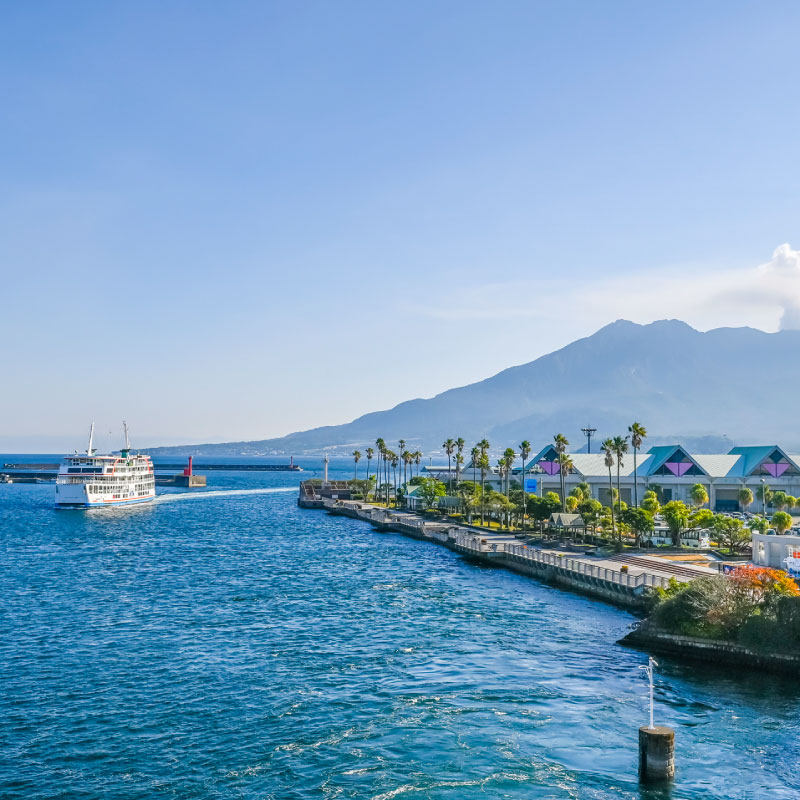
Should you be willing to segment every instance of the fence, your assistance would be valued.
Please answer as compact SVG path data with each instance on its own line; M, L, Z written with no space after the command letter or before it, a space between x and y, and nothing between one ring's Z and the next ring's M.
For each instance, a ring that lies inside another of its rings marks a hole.
M506 542L491 542L478 536L461 535L456 538L456 546L479 555L501 555L510 556L512 560L563 570L577 577L598 580L634 590L649 587L667 587L668 579L664 577L645 572L637 575L593 564L589 562Z

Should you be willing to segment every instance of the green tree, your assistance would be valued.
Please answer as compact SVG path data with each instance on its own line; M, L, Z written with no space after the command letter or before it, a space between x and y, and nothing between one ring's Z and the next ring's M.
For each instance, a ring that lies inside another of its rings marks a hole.
M614 452L616 459L617 474L618 512L618 518L622 511L621 502L620 469L623 465L623 457L628 451L628 444L627 437L617 436L612 438Z
M717 515L709 509L705 508L701 508L690 513L689 523L691 528L698 529L704 529L712 527Z
M773 493L771 501L772 506L779 511L781 511L786 507L787 503L787 496L785 492L781 490L778 490Z
M419 495L425 504L425 508L430 508L442 497L446 495L446 488L444 483L433 477L428 478L423 478L420 484Z
M714 533L718 546L726 548L732 553L739 553L750 540L750 531L745 528L741 520L732 518L721 514L715 514L711 527Z
M370 467L371 461L374 456L374 449L371 447L367 447L365 451L367 460L367 477L369 480L370 474Z
M516 453L513 448L510 447L505 449L502 459L505 470L506 478L506 496L508 497L510 490L510 478L513 467L513 464L516 458Z
M490 468L490 463L488 453L481 450L479 457L479 466L481 477L481 525L485 525L485 477Z
M622 521L628 526L635 536L635 542L637 547L641 547L642 537L646 534L651 533L654 529L654 521L653 516L643 509L636 507L629 507L622 512Z
M448 481L452 480L451 479L451 464L452 456L456 448L456 444L454 440L450 438L445 440L442 446L448 458Z
M414 461L417 468L417 476L419 476L419 468L421 461L423 455L421 451L418 450L414 452Z
M529 440L523 440L519 446L519 452L522 464L522 490L523 494L522 501L523 509L527 509L527 492L525 486L527 460L530 454L531 446ZM522 524L521 526L524 531L525 528L525 516L523 511Z
M753 532L765 534L769 526L768 520L762 516L757 516L749 520L749 529Z
M352 454L354 461L354 480L357 480L357 473L358 463L362 456L361 452L359 450L355 450Z
M480 492L480 488L475 482L465 481L458 486L458 495L461 499L464 512L467 516L468 521L471 525L474 511L479 507L481 501Z
M779 510L774 513L771 519L772 526L778 534L783 535L792 525L792 517L787 512Z
M754 496L752 490L746 486L742 486L739 490L738 495L738 499L739 505L742 510L746 510L754 501Z
M458 437L456 440L456 484L459 484L461 468L464 462L464 455L463 455L466 443L464 438Z
M660 505L656 492L652 491L647 491L644 495L640 507L654 516L659 512L661 506Z
M661 513L670 531L673 545L677 547L681 547L681 533L686 528L688 521L689 513L688 509L684 503L680 501L671 501L662 506Z
M605 456L604 463L608 470L609 484L609 493L612 539L615 535L614 502L613 492L612 469L614 465L614 439L608 438L603 441L602 446Z
M404 439L400 439L398 443L399 447L398 459L399 463L403 463L404 464L403 468L405 472L405 463L403 456L405 451L405 447L406 443Z
M476 446L471 449L471 463L473 475L473 483L477 483L476 472L480 455L480 449Z
M595 536L598 523L603 510L602 504L597 500L593 498L589 498L579 505L578 510L584 521L585 526L590 529Z
M549 492L543 498L536 495L528 495L526 509L529 517L540 524L540 527L543 527L544 522L548 520L552 514L560 508L560 500L555 493Z
M570 455L566 453L561 453L558 457L559 471L561 478L562 492L561 497L564 498L565 484L566 476L570 474L574 467L573 461ZM563 506L566 501L565 498L561 505Z
M377 438L375 443L378 456L376 463L376 500L378 499L379 489L381 485L381 462L385 449L385 441L382 437Z
M554 448L557 454L558 458L565 454L569 442L563 434L559 433L554 436ZM565 487L564 474L563 470L559 470L561 490L561 499L562 503L565 496Z
M456 488L460 481L460 476L464 461L464 455L460 452L456 452L455 458L454 458L456 466L456 478L455 482Z
M639 422L634 422L628 429L630 435L631 445L633 449L634 467L634 506L638 506L638 479L637 456L644 439L647 435L646 429Z
M404 484L407 484L409 479L408 475L413 474L412 464L414 456L410 451L404 450L401 455L403 466Z
M689 496L693 504L698 508L709 503L709 496L704 486L699 483L695 483L691 488L689 492Z
M762 505L762 514L766 517L766 507L770 502L772 495L772 491L767 483L763 482L758 489L758 498Z
M569 495L566 499L565 504L565 510L570 513L575 513L579 505L579 501L577 497L573 495Z

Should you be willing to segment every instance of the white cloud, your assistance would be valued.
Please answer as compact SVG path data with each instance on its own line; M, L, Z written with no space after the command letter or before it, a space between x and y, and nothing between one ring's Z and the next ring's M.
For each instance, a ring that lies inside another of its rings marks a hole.
M718 327L747 325L765 330L800 329L800 252L784 244L775 249L770 262L750 268L723 268L699 264L672 266L646 270L630 275L607 278L601 274L594 280L576 282L566 269L559 279L509 281L460 287L448 291L448 303L421 304L411 309L422 316L466 323L529 319L535 324L565 326L576 334L587 333L619 317L642 323L665 318L679 318L702 330Z
M800 250L793 250L787 242L775 249L771 261L759 267L759 276L763 294L769 303L769 297L781 307L783 311L780 322L780 329L800 329Z

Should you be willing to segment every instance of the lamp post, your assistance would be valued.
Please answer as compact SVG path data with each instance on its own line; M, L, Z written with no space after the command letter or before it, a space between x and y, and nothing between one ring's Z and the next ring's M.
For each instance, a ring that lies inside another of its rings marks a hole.
M593 435L597 429L592 427L587 426L581 429L582 433L586 436L587 440L587 453L591 453L591 439Z
M640 667L647 675L649 682L649 726L639 727L639 776L644 781L662 781L671 779L674 775L675 767L674 760L674 730L667 726L654 726L654 688L653 684L654 668L659 664L650 656L647 664Z

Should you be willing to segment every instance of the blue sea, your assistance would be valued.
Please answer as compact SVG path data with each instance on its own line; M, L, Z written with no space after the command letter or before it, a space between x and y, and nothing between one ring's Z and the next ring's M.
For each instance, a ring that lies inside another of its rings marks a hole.
M150 506L82 511L54 511L52 484L0 485L0 798L194 798L463 800L467 798L743 798L800 798L800 687L787 679L661 660L656 687L656 721L676 727L677 776L672 789L641 788L637 780L637 728L648 721L644 655L616 645L634 618L622 610L503 571L476 566L444 548L373 530L363 523L296 508L296 489L301 478L319 474L319 462L303 462L306 473L210 473L207 491L163 490ZM332 478L351 475L351 464L333 465Z

